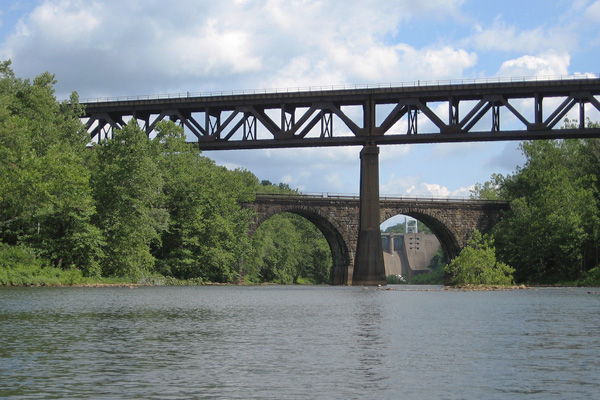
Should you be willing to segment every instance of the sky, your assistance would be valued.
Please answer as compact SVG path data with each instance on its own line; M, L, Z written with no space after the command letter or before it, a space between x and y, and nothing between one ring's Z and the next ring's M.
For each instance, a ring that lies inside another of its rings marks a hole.
M157 0L0 0L0 60L11 59L16 76L30 79L45 71L55 74L57 99L67 99L74 90L82 99L104 97L272 88L287 88L458 79L562 75L600 72L600 0L416 0L263 0L180 0L168 2ZM468 196L474 184L487 181L493 173L510 174L524 161L516 142L395 145L380 146L380 191L381 195ZM203 153L220 165L251 170L261 180L286 183L304 192L354 194L359 192L359 147L214 151Z

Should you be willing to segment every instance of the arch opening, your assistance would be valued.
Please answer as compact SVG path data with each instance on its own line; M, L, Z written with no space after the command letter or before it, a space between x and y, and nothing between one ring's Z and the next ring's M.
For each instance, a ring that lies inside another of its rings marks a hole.
M250 233L255 253L252 261L246 267L246 277L251 281L259 281L283 283L309 283L346 284L348 274L349 258L349 252L343 237L335 226L318 212L299 208L290 207L271 212L267 215L261 216L254 230Z
M461 251L458 242L452 231L441 221L435 217L421 212L405 211L390 215L381 225L384 258L388 283L412 283L417 284L430 283L440 284L444 282L445 276L443 267Z

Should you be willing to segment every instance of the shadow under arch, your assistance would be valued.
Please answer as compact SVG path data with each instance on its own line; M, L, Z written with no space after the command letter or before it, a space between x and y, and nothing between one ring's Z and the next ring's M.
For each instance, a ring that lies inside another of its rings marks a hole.
M331 251L332 261L329 284L332 285L346 285L348 280L348 271L350 263L350 253L346 241L335 224L331 221L317 209L313 209L289 205L261 215L254 226L248 234L251 238L258 228L267 220L275 215L285 213L290 213L298 215L306 219L318 228L323 235L327 242Z
M440 243L447 264L448 263L457 256L461 250L456 233L452 231L444 221L434 216L422 212L418 212L410 210L395 210L392 212L386 213L384 221L397 215L405 215L416 219L424 223L433 233L437 238Z

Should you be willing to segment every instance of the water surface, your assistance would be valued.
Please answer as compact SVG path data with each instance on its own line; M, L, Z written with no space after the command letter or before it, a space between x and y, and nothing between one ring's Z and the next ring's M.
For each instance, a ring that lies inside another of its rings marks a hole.
M432 291L407 290L415 287L395 286L398 290L381 290L356 287L300 286L269 286L247 287L202 287L80 288L0 288L0 398L201 399L426 399L595 399L600 397L600 295L592 289L538 289L501 292L453 292L434 287Z

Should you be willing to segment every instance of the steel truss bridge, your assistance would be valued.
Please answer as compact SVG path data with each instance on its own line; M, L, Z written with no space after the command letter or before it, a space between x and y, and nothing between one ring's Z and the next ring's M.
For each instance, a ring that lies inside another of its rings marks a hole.
M199 148L206 150L363 145L361 153L360 201L356 252L349 257L353 272L351 282L355 285L386 285L380 228L379 171L379 145L390 144L435 143L600 137L600 129L586 126L586 112L600 113L600 77L594 76L552 80L432 85L428 86L357 88L352 89L241 94L225 94L168 98L131 99L100 102L84 102L86 125L92 141L101 141L112 136L113 130L122 128L131 118L136 119L150 136L162 119L176 121L184 127L188 136L193 135ZM561 130L561 123L572 110L577 113L577 126Z
M201 96L85 102L85 117L91 138L97 141L110 136L113 129L121 129L129 119L135 118L150 136L159 121L167 119L177 121L203 150L394 144L517 140L596 137L600 135L600 129L585 127L586 109L600 111L600 78L571 77L567 79L534 81L448 84L435 86L409 86L249 94L224 94ZM574 129L559 129L565 116L573 109L578 115L579 126Z

